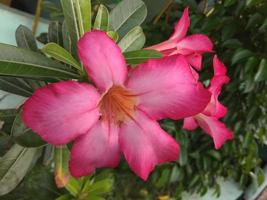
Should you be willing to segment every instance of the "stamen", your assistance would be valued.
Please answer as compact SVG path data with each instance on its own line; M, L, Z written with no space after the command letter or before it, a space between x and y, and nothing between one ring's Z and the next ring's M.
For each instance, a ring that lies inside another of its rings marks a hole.
M111 120L111 121L116 123L120 123L130 118L132 118L134 111L136 102L135 95L120 86L113 86L102 98L99 105L101 114L102 114L102 118L105 119Z

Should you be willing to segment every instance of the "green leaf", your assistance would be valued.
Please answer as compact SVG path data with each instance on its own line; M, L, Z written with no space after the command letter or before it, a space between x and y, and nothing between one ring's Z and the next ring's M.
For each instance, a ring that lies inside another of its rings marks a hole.
M249 6L254 6L262 2L262 0L246 0L246 6L251 7Z
M54 200L60 195L61 191L57 189L55 184L54 181L54 175L52 171L50 166L45 166L41 164L36 164L33 168L31 167L29 171L20 184L13 191L6 195L1 197L0 199L3 200Z
M48 55L54 58L59 61L63 62L70 65L74 67L78 70L81 71L82 69L80 65L77 60L75 60L69 52L60 46L55 43L48 43L42 48L42 52L43 52Z
M181 144L179 159L179 163L181 166L185 166L188 162L188 150L186 146L182 145Z
M119 36L117 32L112 31L108 31L107 34L112 40L113 38L113 41L117 42L119 38Z
M155 50L139 50L135 51L132 51L123 53L126 60L127 64L133 65L142 63L148 60L148 59L161 58L162 56L163 55L159 52Z
M84 33L90 31L91 29L91 0L69 0L73 2L76 9L76 13L78 24L78 25L80 32L80 36L84 35Z
M265 179L265 175L263 169L261 168L259 168L257 172L257 180L258 186L262 185Z
M40 54L23 49L18 48L10 45L4 44L0 44L0 75L13 76L21 77L36 78L78 78L78 75L72 71L66 68L61 64L51 60Z
M159 179L157 181L155 185L157 188L161 188L165 186L169 180L171 171L169 170L171 169L164 169L161 174Z
M228 7L236 3L236 0L225 0L224 2L224 6L227 7Z
M238 48L242 46L242 43L237 39L229 39L227 40L222 43L222 47L229 48L230 49L234 49Z
M183 179L184 175L183 171L175 165L172 170L171 174L170 175L170 180L169 178L170 183L175 183L173 182L181 181Z
M78 20L76 16L74 2L74 0L70 0L66 1L67 0L61 0L61 4L63 11L66 27L70 36L71 44L71 52L74 57L77 58L77 47L76 45L78 40L80 36L79 33Z
M245 29L247 29L255 27L256 24L261 22L263 20L263 16L260 14L256 12L257 13L253 14L250 16L246 26Z
M14 94L22 96L27 97L31 96L33 91L31 87L28 86L23 79L18 78L0 77L0 90L1 90Z
M55 181L58 187L60 188L65 187L73 196L77 196L78 195L81 188L80 182L72 177L69 172L68 165L70 154L68 149L67 146L63 145L64 146L59 146L55 148L55 155L54 159L55 163Z
M266 59L262 59L259 65L258 71L257 72L255 76L255 81L266 81L267 79L267 61Z
M62 29L62 25L58 22L52 22L49 24L48 31L48 42L51 42L56 43L61 46L63 45L63 41L62 34L63 34Z
M252 56L253 54L252 52L246 49L241 49L243 50L237 50L233 56L232 59L232 63L233 65L238 63L239 62L240 62L247 58L248 57Z
M66 25L66 23L64 20L62 27L62 31L63 43L63 47L69 52L73 55L72 52L72 48L71 44L72 46L70 35Z
M25 26L21 25L16 29L16 34L15 32L16 38L16 42L18 47L28 49L33 51L37 51L38 50L36 41L33 34L31 30Z
M147 14L147 10L145 5L143 1L139 0L123 0L111 11L110 16L110 20L111 26L121 37L123 36L134 27L142 24L142 23L145 19Z
M150 21L160 13L164 8L165 6L166 8L166 4L169 4L169 1L163 0L143 0L146 5L148 12L147 16L146 21Z
M54 200L71 200L74 198L72 196L68 194L63 194L65 195L62 195L59 197Z
M108 31L109 25L109 12L107 8L103 5L101 4L98 9L98 10L94 23L94 29L105 31Z
M133 51L142 49L143 45L144 47L145 41L146 39L142 29L140 26L137 26L130 31L122 38L118 44L123 52Z
M18 110L16 109L6 109L4 110L0 110L0 120L3 121L4 121L4 125L3 129L5 128L9 130L10 130L13 124L13 122L18 112Z
M86 195L87 197L92 196L97 196L104 193L110 192L112 190L113 180L108 178L109 179L106 179L99 181L94 182L90 187L89 190L86 191L87 195Z
M219 161L221 160L221 154L217 151L214 150L210 150L206 153L209 155L213 158Z
M12 147L4 156L0 158L0 186L1 184L0 191L0 196L8 193L14 189L20 182L26 174L32 163L36 158L38 155L39 150L36 148L25 148L16 144L12 146Z
M18 144L25 147L39 147L47 143L40 138L40 136L35 133L29 128L26 127L22 121L21 117L21 113L18 113L13 123L12 129L11 132L12 137L15 141Z

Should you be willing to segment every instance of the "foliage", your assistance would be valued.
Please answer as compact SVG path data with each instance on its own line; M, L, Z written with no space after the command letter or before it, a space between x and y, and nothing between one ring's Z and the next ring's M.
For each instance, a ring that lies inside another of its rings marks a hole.
M19 27L16 32L17 47L0 44L0 89L15 94L25 97L30 96L35 89L48 83L71 78L88 81L81 64L78 60L76 49L76 42L82 35L93 28L105 31L116 41L123 51L128 64L139 64L151 58L159 58L162 54L153 50L145 50L141 48L166 40L171 33L174 24L180 16L184 7L190 6L191 25L190 33L204 33L211 37L215 45L215 49L221 59L226 63L231 81L220 98L229 107L229 112L225 122L235 133L234 140L226 144L218 151L214 150L212 140L200 130L191 133L181 130L181 121L163 120L161 126L174 136L180 144L181 148L179 161L160 166L156 169L147 182L142 181L130 172L128 165L124 161L114 172L102 170L97 171L93 176L76 179L70 176L67 166L69 151L67 146L53 147L45 143L30 130L25 127L21 121L19 109L0 110L0 120L5 122L0 134L0 182L8 187L3 193L0 188L1 199L12 199L25 200L36 199L37 194L40 199L70 200L75 199L117 199L155 199L160 196L179 199L183 191L196 192L204 195L210 187L214 187L217 195L221 192L216 177L234 178L244 188L251 183L259 185L263 182L263 173L261 167L267 162L258 155L263 152L267 143L266 130L267 119L266 115L267 51L267 3L263 0L251 0L243 1L231 0L219 1L211 0L198 2L194 0L179 1L129 0L96 1L78 0L65 1L61 0L61 7L45 1L46 6L49 10L51 17L58 20L50 23L48 32L37 38L45 44L41 50L37 49L36 41L30 30L23 26ZM207 64L211 59L211 55L206 55L204 61L204 67L201 79L207 84L212 74L212 67ZM9 169L17 169L23 169L17 174L12 174ZM12 154L12 161L7 157Z

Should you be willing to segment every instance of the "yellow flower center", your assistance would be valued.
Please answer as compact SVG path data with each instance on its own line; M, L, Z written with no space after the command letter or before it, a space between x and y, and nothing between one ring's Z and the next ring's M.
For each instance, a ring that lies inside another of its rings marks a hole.
M122 87L117 85L111 87L108 91L102 98L99 104L101 115L102 113L102 119L106 119L111 121L115 123L120 123L130 118L131 120L134 113L136 102L135 95L128 91Z

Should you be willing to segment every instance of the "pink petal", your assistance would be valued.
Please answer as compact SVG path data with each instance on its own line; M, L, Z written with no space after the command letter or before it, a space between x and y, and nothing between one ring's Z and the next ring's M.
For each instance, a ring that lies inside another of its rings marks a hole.
M193 130L197 128L198 126L197 122L195 121L194 117L187 117L189 118L185 118L183 122L183 129L189 130Z
M218 99L218 97L221 92L221 91L223 84L225 84L229 82L229 78L226 76L216 76L218 77L213 77L209 90L210 91L212 95L209 103L203 112L204 114L218 118L224 117L225 116L227 112L227 108L220 103Z
M162 56L167 56L172 55L175 51L176 53L176 47L177 41L175 40L168 40L166 41L165 41L161 43L157 44L147 48L148 49L153 49L159 51L164 55Z
M218 59L216 55L215 54L213 61L214 73L214 77L212 78L209 90L212 94L211 100L204 112L207 115L213 116L219 118L220 118L226 115L227 111L227 108L222 105L218 100L218 98L221 92L223 85L228 83L230 80L228 76L226 74L227 70L223 63Z
M221 122L217 119L213 117L209 117L203 114L200 114L195 117L195 118L202 129L213 138L214 144L216 149L218 149L228 140L234 139L233 138L233 133L226 127L224 123Z
M142 111L137 111L134 117L134 120L129 121L122 125L119 135L119 140L120 146L129 165L132 170L139 176L146 181L150 173L155 167L158 164L171 161L176 161L178 158L179 150L179 146L173 138L160 128L159 124L149 118Z
M69 164L71 174L76 177L84 176L89 175L97 168L107 167L112 168L116 167L119 163L120 157L118 142L118 134L119 130L117 126L106 121L98 121L92 129L86 134L76 139L71 151L71 158Z
M202 66L202 55L200 54L195 53L193 54L189 54L191 55L186 56L186 58L190 65L194 67L195 69L200 70L201 70Z
M188 6L187 8L184 9L182 17L180 18L178 22L175 26L175 30L171 37L169 38L171 39L175 39L176 41L180 40L185 37L188 29L190 25L189 10Z
M177 49L180 54L187 55L194 53L198 53L211 52L213 47L213 45L211 41L206 35L200 34L195 34L186 37L180 41L179 41L177 45Z
M210 92L199 83L197 81L193 75L190 67L183 56L176 56L172 56L159 59L151 60L133 70L126 85L128 89L138 96L138 106L154 119L162 119L164 118L179 119L192 116L204 110L210 99Z
M79 41L78 44L78 50L79 56L86 69L88 73L95 83L100 90L104 91L111 87L113 84L118 85L123 85L124 82L127 76L127 68L125 60L122 54L120 49L112 39L108 37L106 33L101 31L95 31L97 30L86 33Z
M214 76L226 75L227 71L227 69L223 62L222 62L218 59L217 55L214 55L213 60Z
M23 110L22 114L23 120L27 126L37 133L46 141L55 145L66 144L78 136L87 132L98 119L99 117L99 112L97 106L100 97L96 89L88 84L80 83L73 81L63 81L58 83L50 84L36 90L31 97L27 100L23 106Z

